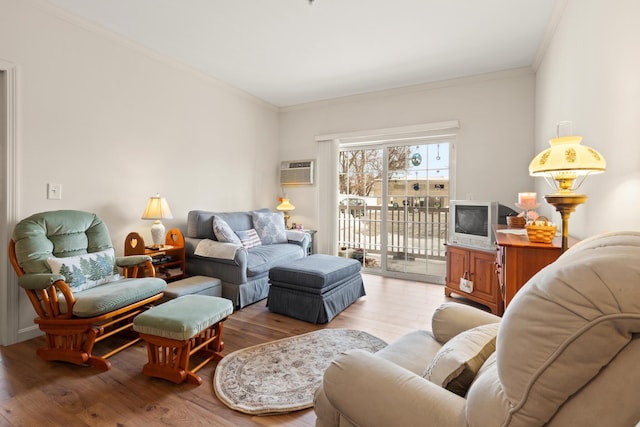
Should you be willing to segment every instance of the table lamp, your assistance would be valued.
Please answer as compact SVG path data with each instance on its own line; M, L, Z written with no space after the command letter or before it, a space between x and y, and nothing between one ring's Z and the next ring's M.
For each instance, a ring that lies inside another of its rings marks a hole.
M165 241L165 227L160 220L165 219L172 219L173 217L166 199L157 194L158 195L150 197L145 210L142 216L142 219L155 220L151 227L151 232L153 244L152 247L157 248L162 247Z
M536 155L529 165L529 172L531 176L543 176L552 187L556 190L555 194L546 195L545 199L549 204L553 205L560 214L562 219L562 253L568 248L568 223L570 214L575 211L577 206L586 202L588 196L574 193L582 184L588 175L605 172L606 163L601 154L594 149L580 144L583 138L579 136L565 136L551 139L549 148Z
M288 220L290 217L288 213L290 211L294 210L295 206L291 204L289 199L287 198L282 198L280 203L276 208L277 210L282 211L284 212L285 228L288 229Z

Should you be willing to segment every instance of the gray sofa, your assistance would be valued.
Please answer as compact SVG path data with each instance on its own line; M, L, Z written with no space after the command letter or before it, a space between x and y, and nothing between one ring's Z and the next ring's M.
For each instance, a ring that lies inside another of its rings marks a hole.
M228 212L212 212L200 210L193 210L188 213L187 228L185 240L186 272L190 275L201 275L219 278L222 282L222 296L231 300L237 309L266 298L268 294L269 284L268 272L273 267L306 256L310 240L308 233L286 229L287 243L265 244L247 249L218 241L213 231L213 218L217 216L225 221L234 232L248 230L254 228L252 211ZM204 256L196 255L196 250L201 243L212 249L212 255ZM261 209L253 212L270 212L270 209Z

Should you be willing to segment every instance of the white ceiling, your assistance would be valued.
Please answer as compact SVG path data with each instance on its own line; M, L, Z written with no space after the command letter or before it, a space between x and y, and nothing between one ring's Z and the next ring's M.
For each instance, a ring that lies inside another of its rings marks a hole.
M306 0L49 0L54 4L151 49L280 107L345 96L531 65L545 37L545 29L551 18L556 0L315 0L312 5Z

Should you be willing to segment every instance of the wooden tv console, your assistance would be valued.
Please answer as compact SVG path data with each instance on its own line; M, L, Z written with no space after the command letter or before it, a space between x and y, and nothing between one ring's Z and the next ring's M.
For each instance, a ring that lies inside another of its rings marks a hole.
M496 250L491 250L455 245L451 244L447 245L447 261L445 295L456 294L488 307L492 313L501 316L519 289L534 275L543 268L557 259L561 253L561 237L556 237L551 244L529 242L527 235L504 233L499 231L509 228L505 225L493 225L496 238ZM466 276L473 281L473 290L469 292L462 291L459 280ZM569 246L576 243L577 239L569 238Z
M479 249L463 246L448 244L446 254L446 284L444 292L447 297L453 293L459 295L488 307L494 315L503 315L504 305L496 273L496 255L495 250L487 249ZM470 293L460 289L460 279L465 277L473 282L473 289Z

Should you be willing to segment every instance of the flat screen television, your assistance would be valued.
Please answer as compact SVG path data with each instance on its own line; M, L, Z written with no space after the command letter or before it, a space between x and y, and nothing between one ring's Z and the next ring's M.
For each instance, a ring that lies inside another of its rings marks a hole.
M495 249L495 237L492 228L492 224L506 224L506 216L517 213L513 210L494 201L454 200L449 202L449 243L477 248L488 249Z

